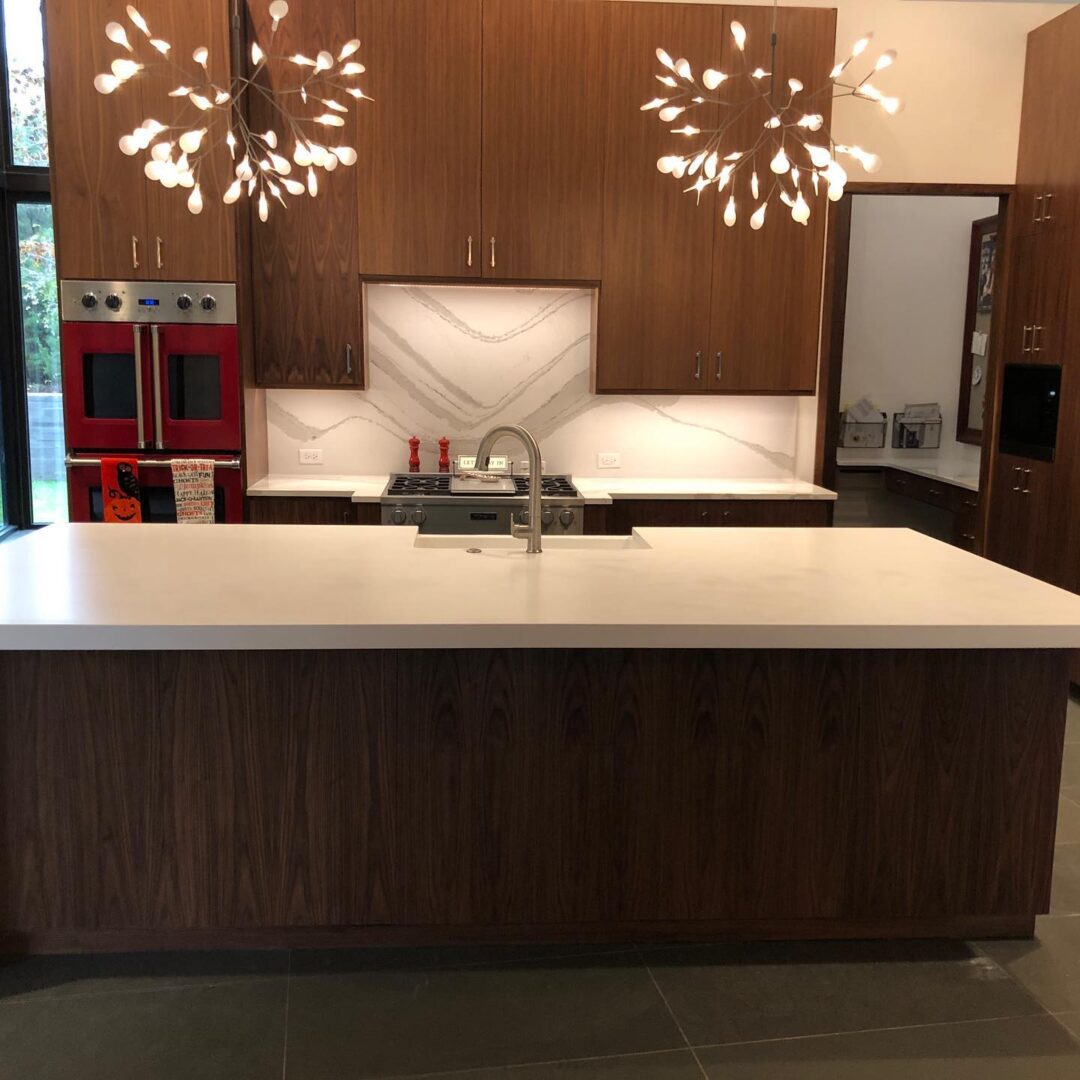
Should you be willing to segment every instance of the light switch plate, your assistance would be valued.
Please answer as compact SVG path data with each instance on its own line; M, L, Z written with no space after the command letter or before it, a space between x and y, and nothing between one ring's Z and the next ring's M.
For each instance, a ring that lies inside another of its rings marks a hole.
M323 450L315 448L299 448L299 462L303 465L321 465L323 462Z
M621 454L618 452L599 452L597 456L597 467L603 469L616 469L621 468Z

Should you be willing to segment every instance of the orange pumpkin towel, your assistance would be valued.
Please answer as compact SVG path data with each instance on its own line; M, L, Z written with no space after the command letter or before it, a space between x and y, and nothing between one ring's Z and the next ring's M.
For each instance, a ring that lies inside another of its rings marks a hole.
M136 460L128 458L104 457L101 462L101 478L103 502L103 518L104 522L129 523L142 523L141 495L138 477L138 464Z

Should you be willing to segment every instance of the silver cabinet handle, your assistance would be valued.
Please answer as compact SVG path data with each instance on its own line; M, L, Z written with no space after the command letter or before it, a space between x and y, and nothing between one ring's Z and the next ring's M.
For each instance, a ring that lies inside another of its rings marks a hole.
M351 376L353 372L353 348L350 342L345 346L346 364L346 374Z
M1029 335L1033 328L1029 325L1024 325L1023 329L1022 352L1027 353L1031 351L1031 345L1029 341Z
M1043 330L1042 325L1036 325L1032 327L1031 352L1037 352L1041 351L1041 346L1039 343L1039 336Z
M1034 198L1033 215L1033 222L1037 223L1043 220L1042 215L1043 195L1039 195Z
M694 376L695 380L700 380L702 373L702 353L700 350L695 353L695 367Z
M166 449L163 434L163 411L161 391L160 350L160 328L156 323L150 326L152 353L152 378L154 413L154 433L155 449L160 450Z
M1054 193L1046 193L1043 213L1041 219L1044 222L1053 220L1051 212L1051 202L1054 197Z
M134 345L134 365L137 433L137 449L146 449L143 386L142 333L143 327L136 323L133 327Z
M496 265L496 239L493 235L490 239L490 265L493 269Z
M716 351L716 378L719 382L723 378L722 373L723 351Z
M473 264L473 238L470 234L467 238L467 266L471 268Z
M163 242L161 236L156 236L156 266L158 270L163 269Z
M1023 477L1023 484L1022 493L1026 494L1030 494L1029 479L1031 471L1030 469L1022 469Z
M140 269L139 254L139 241L137 236L132 235L131 239L132 251L132 259L133 269Z
M1013 467L1013 471L1015 475L1015 482L1012 489L1015 492L1019 492L1022 490L1021 485L1021 479L1022 469L1019 467Z

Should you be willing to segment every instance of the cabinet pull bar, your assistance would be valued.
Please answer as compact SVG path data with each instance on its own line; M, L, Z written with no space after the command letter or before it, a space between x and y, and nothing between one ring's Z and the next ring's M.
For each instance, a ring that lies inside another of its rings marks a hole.
M1029 479L1031 470L1027 469L1022 469L1023 477L1023 482L1022 493L1026 494L1030 494Z
M1033 215L1033 223L1037 223L1043 220L1042 215L1043 195L1039 195L1034 198Z
M467 238L467 266L471 268L473 264L473 238L470 234Z
M1053 220L1051 212L1051 202L1054 197L1054 193L1046 193L1043 213L1041 219L1044 222Z
M137 438L137 448L141 450L146 449L143 385L142 334L143 327L136 323L133 327L134 341L134 362Z
M152 385L153 391L155 448L160 451L166 448L163 432L163 418L162 385L160 365L160 328L156 323L150 326L151 340Z
M1019 492L1022 490L1021 485L1021 475L1022 471L1020 467L1013 467L1013 471L1015 475L1015 482L1012 490L1015 492Z
M140 264L138 251L139 241L137 236L132 235L131 239L132 251L132 259L133 269L140 269Z
M156 265L158 270L163 269L163 242L161 236L155 237L156 243Z
M495 269L496 263L496 239L493 235L490 239L490 266Z
M716 378L718 381L722 381L722 375L723 351L721 350L716 352Z
M701 380L702 368L702 353L699 349L695 354L695 363L694 380Z
M353 372L353 348L350 342L345 346L346 366L346 374L351 376Z
M1040 325L1035 325L1032 328L1031 352L1037 352L1041 351L1041 346L1039 343L1039 336L1044 328Z
M1031 351L1031 345L1029 341L1029 335L1033 328L1029 325L1024 325L1023 329L1022 348L1022 352L1027 353Z

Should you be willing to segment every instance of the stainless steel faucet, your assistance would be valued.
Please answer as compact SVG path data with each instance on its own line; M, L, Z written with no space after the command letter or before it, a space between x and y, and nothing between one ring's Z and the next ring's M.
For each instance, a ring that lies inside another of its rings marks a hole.
M541 514L542 466L540 449L536 440L528 430L518 425L498 425L487 432L482 439L476 455L476 470L481 472L487 469L493 447L500 438L509 435L518 439L526 450L529 462L528 524L511 524L511 535L517 538L527 538L527 553L541 553L541 539L542 519Z

